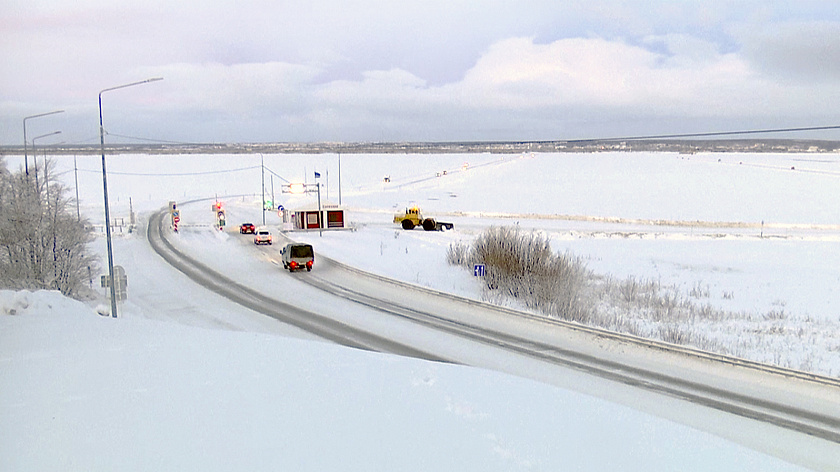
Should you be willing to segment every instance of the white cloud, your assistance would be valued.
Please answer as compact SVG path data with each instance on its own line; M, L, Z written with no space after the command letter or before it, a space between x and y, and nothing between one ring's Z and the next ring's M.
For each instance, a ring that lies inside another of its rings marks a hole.
M712 80L720 82L724 78L730 81L746 74L731 57L724 56L701 59L678 53L667 57L640 47L598 38L578 38L559 40L543 46L525 38L512 38L493 45L466 76L464 82L450 86L469 98L469 103L509 109L589 106L607 109L621 109L629 107L649 108L655 105L671 108L678 103L694 102L690 96Z
M663 115L711 116L738 115L745 116L809 110L826 110L825 97L838 91L838 86L819 88L793 88L784 86L752 67L750 62L735 53L719 53L713 44L684 35L661 37L669 53L656 53L638 46L597 38L581 38L565 39L542 45L525 38L507 39L494 44L468 73L463 81L446 87L450 94L469 106L515 110L559 107L565 109L592 107L617 114L639 112Z
M798 124L835 116L831 106L840 98L840 23L827 8L782 0L770 2L751 0L732 5L694 1L678 2L519 1L402 3L365 0L349 5L338 0L291 4L252 0L197 3L163 1L117 4L101 0L83 0L72 5L54 0L10 1L10 9L0 12L5 38L0 44L0 121L18 124L21 116L58 108L68 109L65 137L72 140L69 128L81 120L96 132L96 93L103 88L159 75L166 81L149 89L108 95L108 114L142 134L178 140L231 140L502 139L556 139L557 129L574 122L587 127L615 123L615 133L623 134L627 123L658 122L668 128L675 118L762 122L769 118ZM178 123L144 122L141 117L165 109L165 118L177 116ZM2 134L3 142L19 142L16 130ZM178 136L179 130L187 130L195 136Z
M136 71L137 76L163 75L167 80L153 93L135 95L147 108L168 109L182 116L194 116L209 130L217 129L212 140L228 139L259 140L259 132L264 132L267 140L414 140L479 139L561 139L558 129L568 129L569 124L597 126L599 122L643 121L661 122L675 116L687 119L776 118L782 111L789 117L809 116L830 110L822 98L840 90L837 86L819 88L785 86L756 71L746 59L734 53L719 53L712 43L684 35L647 38L665 46L666 52L654 52L644 47L600 38L571 38L538 45L532 38L508 38L491 45L461 80L443 85L431 85L425 80L401 68L365 71L357 81L344 79L318 82L322 69L312 66L277 62L253 64L178 64Z

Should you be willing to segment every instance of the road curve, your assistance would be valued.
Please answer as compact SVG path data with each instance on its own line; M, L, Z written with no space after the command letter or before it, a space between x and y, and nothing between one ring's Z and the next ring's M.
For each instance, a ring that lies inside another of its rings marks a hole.
M151 215L147 229L147 237L151 246L164 260L194 281L215 293L248 308L309 332L319 337L345 346L374 351L387 352L434 361L448 362L448 360L410 346L394 342L390 339L360 330L343 323L297 307L256 291L221 274L204 264L188 256L179 250L164 237L165 232L163 223L166 210L162 210Z
M840 437L840 380L714 354L536 316L426 289L364 272L319 255L318 270L301 279L319 289L377 311L475 342L492 346L555 365L568 367L614 381L660 393L743 417L768 423L838 444ZM440 361L462 362L454 356L436 354L391 340L292 306L238 284L180 251L167 241L163 210L151 216L147 232L152 247L165 259L195 281L240 304L343 345ZM408 305L406 300L417 298L430 301ZM423 293L423 297L412 297L409 293Z

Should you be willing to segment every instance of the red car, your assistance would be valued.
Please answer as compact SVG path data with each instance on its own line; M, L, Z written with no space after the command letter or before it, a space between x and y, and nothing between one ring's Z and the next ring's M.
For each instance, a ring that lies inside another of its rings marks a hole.
M255 234L255 229L256 231L255 225L251 223L243 223L240 227L240 234Z

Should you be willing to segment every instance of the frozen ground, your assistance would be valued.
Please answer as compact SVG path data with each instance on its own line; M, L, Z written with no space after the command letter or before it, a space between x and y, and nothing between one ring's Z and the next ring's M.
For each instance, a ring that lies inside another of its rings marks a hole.
M0 469L7 471L54 470L74 471L147 470L353 470L457 470L706 471L710 470L791 471L803 469L705 433L582 394L494 372L362 352L323 343L261 333L199 328L141 318L131 309L118 321L97 316L89 307L54 294L0 291L0 424ZM181 296L199 298L204 294L184 291Z
M840 154L751 154L713 153L692 155L633 153L562 154L510 155L253 155L109 156L112 213L128 221L129 204L139 213L160 207L163 200L179 201L217 196L225 203L231 226L247 220L262 224L261 195L291 209L314 201L315 195L297 196L282 192L287 182L314 182L315 171L321 173L322 200L343 201L353 233L297 234L293 237L315 243L318 252L366 269L430 287L509 304L517 303L484 292L468 271L447 266L443 258L450 243L468 243L488 225L513 225L547 234L556 250L579 256L596 275L606 277L618 287L629 279L660 288L701 311L720 310L712 322L692 319L672 322L699 347L831 376L840 375L840 252L832 250L840 239L840 209L835 205L840 195ZM101 164L98 156L78 157L80 198L95 224L101 220ZM398 231L391 216L413 202L427 214L456 223L456 231L448 234ZM601 309L612 323L646 336L659 336L674 329L644 320L625 322L634 307L621 305ZM207 204L184 208L185 222L212 223L212 214ZM74 187L72 160L63 157L59 162L61 177ZM276 212L265 212L265 223L276 231L282 227Z
M3 315L14 309L17 316L0 316L0 409L0 470L58 469L75 470L158 469L454 470L797 470L788 464L702 432L585 395L486 371L362 353L310 341L308 336L237 307L183 280L147 248L140 235L117 234L114 259L129 273L129 298L118 323L97 317L90 309L48 294L3 293ZM356 231L296 234L292 237L313 241L318 252L381 274L469 296L484 298L479 279L444 262L449 243L470 240L489 224L514 224L547 232L558 251L568 250L584 258L592 270L619 278L644 277L684 289L708 287L703 303L762 316L784 309L782 333L799 327L809 334L772 338L778 345L761 345L751 353L774 355L772 349L789 349L793 360L819 352L812 368L837 376L840 265L833 247L838 238L839 155L787 155L561 154L553 155L341 156L341 198ZM113 156L108 159L112 214L128 220L130 207L141 216L172 201L218 196L225 202L232 226L247 219L262 223L260 156ZM305 203L305 198L281 193L281 184L312 179L316 169L322 176L323 198L338 201L338 155L266 156L266 192L289 209ZM101 170L98 156L78 157L81 209L95 224L101 220ZM443 233L403 232L391 223L393 212L413 202L429 214L456 222L456 231ZM192 234L212 238L210 205L206 202L181 207ZM73 159L59 159L61 177L73 188ZM277 231L283 226L275 213L267 212L266 224ZM247 260L230 260L231 267L247 267ZM677 226L657 224L661 220L682 221ZM41 454L48 444L54 454Z

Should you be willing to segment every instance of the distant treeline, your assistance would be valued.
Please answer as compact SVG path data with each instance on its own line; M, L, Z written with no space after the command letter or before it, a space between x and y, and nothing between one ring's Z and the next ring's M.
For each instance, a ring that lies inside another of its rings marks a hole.
M707 152L750 152L797 153L808 152L817 153L840 152L840 141L823 140L767 139L662 139L664 140L556 141L487 142L364 142L356 143L334 142L304 143L224 143L164 144L106 144L106 154L248 154L261 153L316 154L333 153L356 154L389 154L506 153L553 152L598 152L611 151L634 152L675 152L684 153ZM56 155L97 155L101 153L100 146L58 144L40 146L38 151ZM25 149L21 146L0 146L0 155L22 155Z

